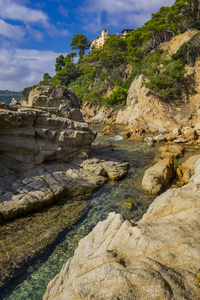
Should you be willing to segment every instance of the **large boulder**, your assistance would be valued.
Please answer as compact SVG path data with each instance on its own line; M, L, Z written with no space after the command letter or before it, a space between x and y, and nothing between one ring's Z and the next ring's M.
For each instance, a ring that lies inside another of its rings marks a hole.
M137 223L123 219L121 215L113 213L109 214L107 219L98 223L94 229L85 238L81 240L74 254L62 268L59 274L49 283L43 300L55 300L68 299L72 300L87 299L99 300L104 299L124 299L153 300L157 299L168 300L176 299L199 300L195 279L200 267L200 241L199 237L200 223L200 161L196 164L194 181L183 187L169 190L157 197L141 220Z
M165 186L166 188L172 179L173 179L174 175L174 163L172 158L165 158L157 163L153 166L146 170L142 181L142 189L147 192L154 195L158 194L162 191Z
M88 159L91 152L91 145L94 140L95 136L88 126L88 124L83 121L76 98L71 90L63 89L55 89L50 86L39 86L30 94L29 101L29 106L21 106L17 107L9 106L4 106L0 111L0 222L14 218L18 216L39 208L55 201L61 197L83 194L87 194L99 188L109 177L113 179L119 179L126 174L127 168L121 160L117 158L114 164L113 157L107 148L103 159L100 155L101 163L98 163L98 152L97 155L96 168L103 163L106 174L96 174L85 168L81 164Z
M30 93L29 101L29 105L32 104L32 107L19 107L17 110L5 109L0 110L0 148L1 154L6 155L7 158L15 159L16 161L21 163L22 170L32 168L46 161L52 161L57 160L66 162L83 153L89 154L91 145L94 139L94 134L89 129L88 124L83 121L76 98L70 90L56 89L50 86L40 86ZM54 94L56 98L53 98Z

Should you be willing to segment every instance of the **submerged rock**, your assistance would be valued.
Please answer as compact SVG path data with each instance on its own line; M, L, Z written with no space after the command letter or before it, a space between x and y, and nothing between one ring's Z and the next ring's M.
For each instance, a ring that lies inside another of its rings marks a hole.
M195 278L200 266L200 241L199 237L200 223L200 160L195 167L194 180L182 188L170 189L155 199L142 219L137 223L126 221L120 214L110 213L107 219L98 223L94 229L83 239L79 243L73 257L68 260L59 273L49 284L42 300L55 300L68 299L72 300L87 299L126 299L153 300L157 299L168 300L176 299L199 300L195 284Z

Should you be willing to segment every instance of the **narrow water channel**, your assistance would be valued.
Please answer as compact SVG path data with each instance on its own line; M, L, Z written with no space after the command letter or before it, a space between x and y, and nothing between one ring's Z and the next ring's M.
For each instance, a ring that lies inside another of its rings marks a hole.
M96 141L104 142L112 144L116 151L121 155L126 158L130 165L130 168L127 176L122 180L118 182L109 182L98 191L91 196L86 198L82 197L82 201L89 201L90 207L85 217L81 220L69 231L65 234L49 256L43 262L35 263L29 268L27 276L17 286L13 287L3 295L1 299L6 300L40 300L45 292L48 283L60 270L62 266L72 255L78 244L78 241L90 232L95 225L101 220L107 218L108 213L112 211L118 212L128 219L136 221L140 219L147 209L150 204L155 198L145 193L141 190L141 182L144 171L158 161L159 157L158 153L155 149L161 145L155 145L155 147L151 148L145 143L139 143L121 140L117 139L115 134L111 136L99 136Z

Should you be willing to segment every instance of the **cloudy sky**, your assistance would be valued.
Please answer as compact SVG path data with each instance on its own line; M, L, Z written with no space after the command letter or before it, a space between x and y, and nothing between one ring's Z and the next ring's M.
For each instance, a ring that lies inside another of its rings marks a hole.
M162 6L169 6L173 4L175 0L153 0L149 1L145 0L39 0L0 0L0 90L7 90L19 91L26 87L38 83L42 78L44 73L47 72L52 76L54 75L55 59L61 54L65 55L72 51L70 45L72 39L75 34L80 33L85 34L91 42L93 38L99 35L102 29L108 29L110 34L120 32L124 28L136 28L151 18L151 13L156 12Z

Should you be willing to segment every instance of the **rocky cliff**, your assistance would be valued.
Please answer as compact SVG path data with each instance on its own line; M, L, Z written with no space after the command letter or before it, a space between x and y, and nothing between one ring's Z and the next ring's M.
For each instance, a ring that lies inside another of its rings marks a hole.
M40 86L30 93L28 105L24 106L14 103L10 105L2 104L0 108L0 154L1 160L0 167L0 223L4 220L10 219L52 202L61 197L91 192L99 187L111 176L116 168L122 166L121 175L117 177L124 176L127 171L127 165L124 166L116 157L112 158L112 166L108 166L102 158L97 155L96 168L100 169L100 173L97 172L93 164L93 170L88 171L85 163L85 168L80 165L87 159L91 151L91 144L95 137L91 130L88 129L88 124L84 122L75 96L70 89L66 89L54 88L50 86ZM109 160L109 154L106 159Z
M200 89L199 91L200 81L199 82L200 74L200 59L197 59L195 65L192 67L187 66L187 71L193 78L194 87L190 91L188 99L183 97L176 101L168 103L161 101L156 97L152 95L149 95L149 89L142 84L145 79L142 75L137 76L133 82L128 92L126 104L122 109L120 109L116 117L116 123L119 124L128 125L130 131L134 134L143 129L145 132L166 132L171 130L175 124L179 124L180 127L187 126L193 126L199 121ZM168 52L169 56L175 53L180 48L182 44L190 40L199 31L195 30L189 30L183 34L176 36L169 42L160 45L160 48Z
M142 82L146 80L144 76L140 74L134 79L128 91L126 102L126 104L117 110L108 109L100 107L96 107L91 104L86 102L83 106L84 117L88 122L114 124L126 125L129 132L129 137L140 141L142 133L158 133L169 132L177 125L181 128L194 126L195 124L199 122L200 114L200 92L199 88L200 84L200 60L198 57L194 65L195 66L186 66L187 73L192 79L193 84L189 87L189 96L183 95L175 101L162 101L157 97L149 93L149 89L144 86ZM162 44L158 47L166 52L169 58L186 42L187 42L195 35L200 32L197 30L190 30L175 37L170 41Z
M200 241L199 237L200 221L200 159L195 166L195 174L189 183L183 187L170 189L155 199L142 219L137 223L124 220L122 216L111 212L107 219L97 224L90 234L80 241L74 255L63 267L60 272L49 284L43 300L64 299L76 300L81 299L124 299L153 300L157 299L168 300L195 300L199 299L195 278L200 267Z

